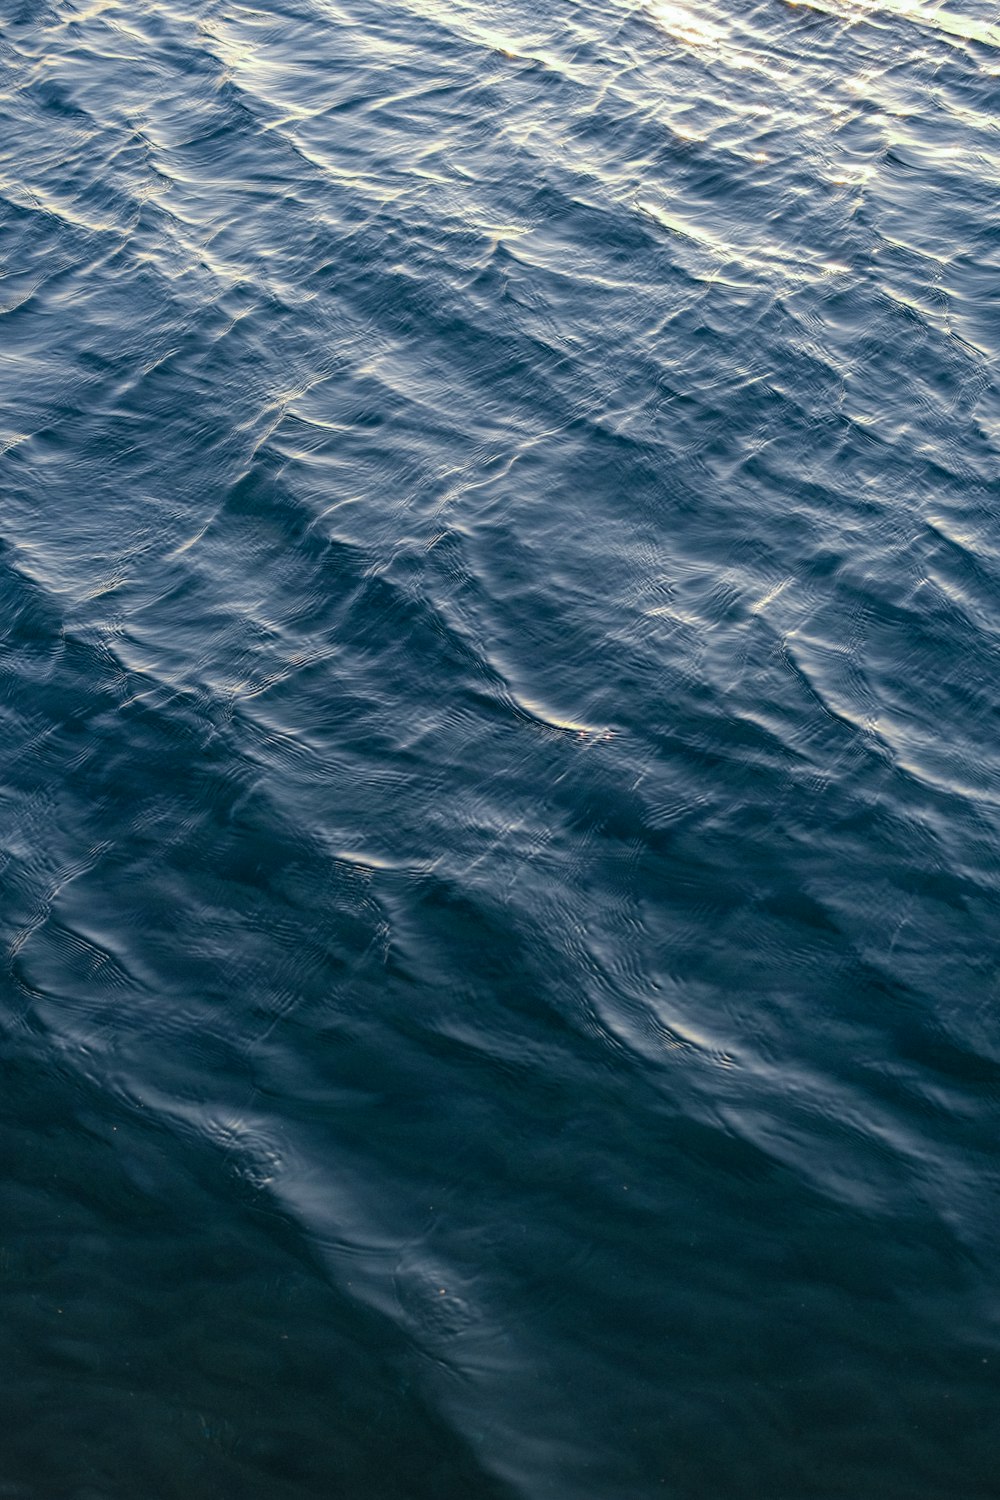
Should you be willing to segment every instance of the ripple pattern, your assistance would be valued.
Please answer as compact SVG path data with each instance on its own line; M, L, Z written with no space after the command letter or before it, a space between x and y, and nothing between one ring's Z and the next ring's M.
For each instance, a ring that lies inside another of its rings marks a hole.
M278 0L13 0L0 37L0 909L2 1494L26 1500L123 1500L134 1495L402 1500L693 1500L990 1499L997 1474L1000 751L999 24L986 0L684 0Z

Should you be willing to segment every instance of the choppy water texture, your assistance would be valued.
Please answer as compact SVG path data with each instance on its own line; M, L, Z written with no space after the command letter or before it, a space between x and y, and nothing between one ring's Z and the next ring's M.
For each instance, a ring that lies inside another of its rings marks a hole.
M0 41L2 467L0 817L2 975L0 1493L16 1500L493 1500L978 1500L1000 1494L1000 1064L997 885L1000 844L1000 399L1000 28L993 3L856 0L699 6L655 0L298 0L261 10L223 0L9 0Z

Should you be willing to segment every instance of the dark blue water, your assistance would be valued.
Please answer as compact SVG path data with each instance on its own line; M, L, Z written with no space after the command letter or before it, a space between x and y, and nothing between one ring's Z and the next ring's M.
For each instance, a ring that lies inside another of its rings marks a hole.
M993 0L722 0L712 8L647 0L292 0L263 10L229 0L6 0L0 32L0 944L0 1495L28 1500L982 1500L1000 1495L1000 394L1000 26Z

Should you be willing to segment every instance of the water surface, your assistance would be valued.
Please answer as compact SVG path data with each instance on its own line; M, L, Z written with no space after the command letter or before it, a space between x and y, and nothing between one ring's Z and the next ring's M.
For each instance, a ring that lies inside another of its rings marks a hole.
M996 893L1000 842L1000 398L1000 27L985 0L724 0L712 7L647 0L291 0L263 10L223 0L10 0L0 36L0 943L0 1289L0 1494L20 1500L494 1500L988 1500L998 1488L1000 987Z

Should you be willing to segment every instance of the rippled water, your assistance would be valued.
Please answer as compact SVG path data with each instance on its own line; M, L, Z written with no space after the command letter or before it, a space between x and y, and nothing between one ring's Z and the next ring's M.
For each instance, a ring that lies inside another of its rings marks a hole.
M220 0L9 0L0 37L0 467L0 866L3 880L0 1495L46 1500L164 1497L539 1500L972 1500L996 1495L1000 1462L998 863L1000 856L1000 397L1000 23L985 0L723 0L714 8L655 0L298 0L266 10Z

